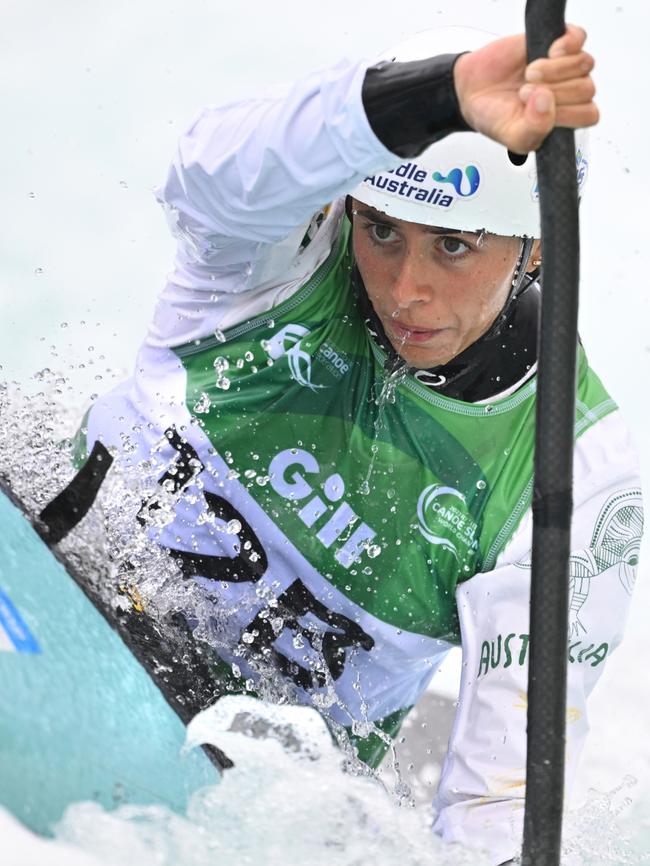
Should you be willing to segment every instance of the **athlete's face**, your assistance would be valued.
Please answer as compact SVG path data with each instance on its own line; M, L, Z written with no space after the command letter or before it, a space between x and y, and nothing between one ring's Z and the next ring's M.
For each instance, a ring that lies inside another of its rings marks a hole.
M481 235L425 226L393 218L353 199L353 243L356 260L369 297L395 350L412 366L424 368L445 364L463 351L487 331L504 305L510 290L522 244L521 239L487 234ZM537 243L530 258L535 259L539 251Z

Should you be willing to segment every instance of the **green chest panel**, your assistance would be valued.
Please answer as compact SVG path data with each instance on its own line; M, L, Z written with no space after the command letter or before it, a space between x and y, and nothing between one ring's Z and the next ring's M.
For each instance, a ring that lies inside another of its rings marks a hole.
M389 383L383 356L358 313L350 285L351 260L345 231L337 248L306 285L279 308L225 332L225 342L210 339L176 350L187 372L187 403L216 449L281 532L325 579L370 614L396 627L432 637L458 638L454 593L458 583L492 567L530 502L534 433L535 378L509 398L487 405L471 405L440 396L410 376ZM593 411L607 396L581 357L581 398Z

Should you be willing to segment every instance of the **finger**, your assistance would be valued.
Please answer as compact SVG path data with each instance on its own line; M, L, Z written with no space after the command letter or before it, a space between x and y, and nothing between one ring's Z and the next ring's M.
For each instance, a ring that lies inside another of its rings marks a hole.
M559 106L588 103L592 101L596 92L596 87L591 77L586 77L560 83L552 86L552 90L555 97L556 105ZM519 91L519 96L522 102L527 102L536 87L531 84L524 84Z
M600 115L598 108L594 103L588 105L570 106L558 107L556 115L556 125L562 127L573 128L573 129L593 126L598 123Z
M538 148L555 124L556 114L556 108L553 93L549 88L537 88L530 96L524 107L524 112L519 139L515 148L510 147L518 152L527 152Z
M548 58L553 58L580 52L586 40L587 34L585 30L579 26L568 24L565 33L551 44L548 53Z
M594 58L586 52L580 52L579 54L566 56L553 59L544 58L533 61L525 70L525 81L535 84L552 84L588 75L593 70L595 63Z

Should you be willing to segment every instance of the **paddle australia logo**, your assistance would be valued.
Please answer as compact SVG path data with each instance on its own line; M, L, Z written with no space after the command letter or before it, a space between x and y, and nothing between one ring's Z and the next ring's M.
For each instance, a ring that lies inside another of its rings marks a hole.
M286 355L291 377L299 384L314 391L327 386L314 384L311 380L312 374L312 358L301 346L302 339L310 334L309 329L302 325L290 323L277 332L271 339L262 341L262 346L271 359L275 360Z
M576 152L576 170L578 194L581 195L587 179L589 166L589 162L583 150L579 149ZM536 169L532 169L530 175L533 180L533 184L531 192L532 197L535 202L539 202L539 187Z
M366 177L364 182L372 188L406 199L417 201L447 209L451 207L458 199L466 199L475 196L479 191L481 183L481 172L477 165L468 165L464 167L454 167L445 172L436 170L430 174L415 162L406 162L395 169L387 172Z
M477 525L470 515L464 495L455 488L438 484L432 484L425 488L420 495L417 505L417 515L420 532L429 542L446 550L454 556L459 562L465 559L468 553L477 548Z

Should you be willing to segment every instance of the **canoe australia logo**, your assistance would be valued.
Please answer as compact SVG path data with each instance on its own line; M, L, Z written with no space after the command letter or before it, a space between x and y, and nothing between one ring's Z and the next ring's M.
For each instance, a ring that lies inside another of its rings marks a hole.
M481 174L476 164L463 167L454 167L445 173L434 171L431 175L415 162L408 162L389 172L366 177L364 182L372 188L404 198L448 209L459 199L472 198L480 190ZM435 186L431 182L430 177L434 180Z
M314 384L311 380L312 372L312 360L310 355L302 349L301 344L302 339L310 334L309 329L302 325L291 323L282 328L270 339L262 342L262 346L271 359L275 360L286 355L291 376L297 383L314 391L327 386Z
M477 524L472 518L468 510L465 498L462 493L455 488L438 484L432 484L425 488L420 495L417 506L418 523L421 534L430 542L450 552L459 562L465 559L468 552L476 547Z
M349 357L344 351L328 342L324 342L320 347L316 357L317 361L324 365L330 375L337 379L342 379L349 371L352 365Z

